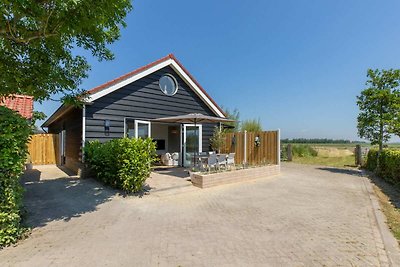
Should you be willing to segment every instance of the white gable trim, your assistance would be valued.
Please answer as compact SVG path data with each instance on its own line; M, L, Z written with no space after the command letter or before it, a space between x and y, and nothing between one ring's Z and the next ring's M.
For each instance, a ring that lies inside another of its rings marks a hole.
M178 74L191 88L207 105L214 113L220 117L225 118L225 116L197 85L181 67L173 59L169 59L162 62L150 68L132 76L124 80L99 91L91 95L87 98L87 102L91 102L96 100L106 95L127 85L149 75L167 66L171 65L172 67Z

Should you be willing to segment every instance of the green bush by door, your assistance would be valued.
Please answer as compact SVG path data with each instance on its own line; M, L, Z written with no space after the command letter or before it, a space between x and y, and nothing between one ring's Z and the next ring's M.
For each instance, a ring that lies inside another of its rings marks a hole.
M88 142L85 147L85 160L93 174L102 182L115 188L123 190L128 193L142 191L145 180L150 176L151 166L156 158L156 146L151 138L144 139L138 138L123 138L121 139L115 139L102 143L95 141Z

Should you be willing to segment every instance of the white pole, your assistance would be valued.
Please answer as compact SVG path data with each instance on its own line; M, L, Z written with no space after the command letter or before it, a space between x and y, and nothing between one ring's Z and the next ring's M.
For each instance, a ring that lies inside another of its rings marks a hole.
M246 164L247 166L247 132L245 129L244 134L244 162L243 160L245 166Z

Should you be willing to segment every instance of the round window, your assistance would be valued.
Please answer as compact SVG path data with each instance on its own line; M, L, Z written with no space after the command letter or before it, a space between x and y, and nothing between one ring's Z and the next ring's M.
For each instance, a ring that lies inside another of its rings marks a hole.
M170 75L165 75L160 78L159 83L160 88L163 93L170 96L174 95L177 91L178 89L178 85L174 77Z

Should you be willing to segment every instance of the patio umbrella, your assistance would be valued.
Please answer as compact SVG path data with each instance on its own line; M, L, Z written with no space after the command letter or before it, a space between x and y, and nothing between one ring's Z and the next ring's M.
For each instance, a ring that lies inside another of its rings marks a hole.
M152 120L154 122L160 122L181 123L194 123L195 127L195 133L197 137L197 126L196 128L197 123L204 123L225 122L234 122L235 120L228 119L224 118L205 115L198 113L190 113L190 114L168 117L160 118ZM197 142L195 145L194 161L194 165L196 161Z

